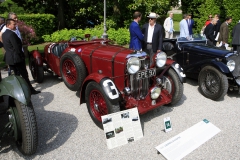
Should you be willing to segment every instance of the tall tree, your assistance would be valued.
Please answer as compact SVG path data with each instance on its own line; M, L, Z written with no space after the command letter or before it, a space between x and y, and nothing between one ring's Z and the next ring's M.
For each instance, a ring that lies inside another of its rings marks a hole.
M89 23L99 24L99 23L103 22L103 1L89 0L11 0L13 1L25 9L27 13L49 13L55 15L58 19L58 23L57 25L59 29L65 28L83 28L89 25ZM165 15L170 8L178 4L178 0L111 0L113 1L107 0L107 20L109 21L118 28L121 27L126 27L132 19L132 15L135 10L142 12L144 16L148 15L150 11L151 12L155 12L161 15Z
M202 3L197 9L199 12L200 13L196 15L200 18L198 18L195 20L198 25L197 28L198 33L204 25L206 21L208 18L209 14L212 14L213 17L215 14L219 14L220 12L220 6L218 6L216 2L218 0L205 0L205 3Z

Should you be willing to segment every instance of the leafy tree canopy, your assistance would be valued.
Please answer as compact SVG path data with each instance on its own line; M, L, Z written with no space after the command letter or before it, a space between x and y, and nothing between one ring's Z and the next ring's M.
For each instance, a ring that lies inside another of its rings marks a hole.
M57 29L67 28L81 28L90 27L94 25L99 24L103 21L103 10L104 6L103 1L89 0L6 0L6 2L11 1L16 3L19 7L24 9L23 13L45 13L52 14L56 16L58 20ZM128 26L131 20L132 20L132 16L133 12L137 10L141 12L145 16L149 14L149 12L155 12L160 15L166 15L167 11L172 7L170 6L175 6L178 4L178 0L106 0L107 7L107 20L114 22L113 26L117 28L124 27ZM14 10L11 8L5 7L4 11L8 12Z

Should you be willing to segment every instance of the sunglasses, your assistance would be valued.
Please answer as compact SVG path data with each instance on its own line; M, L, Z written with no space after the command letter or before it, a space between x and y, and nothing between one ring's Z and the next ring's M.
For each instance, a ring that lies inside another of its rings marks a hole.
M213 17L208 17L211 18Z
M151 20L156 19L154 18L148 18Z

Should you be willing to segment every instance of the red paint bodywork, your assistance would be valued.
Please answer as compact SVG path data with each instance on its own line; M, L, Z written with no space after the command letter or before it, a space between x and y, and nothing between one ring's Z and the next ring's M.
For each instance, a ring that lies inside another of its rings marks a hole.
M152 101L150 95L150 90L155 86L154 82L149 88L147 96L143 99L138 100L128 95L125 95L123 91L124 88L130 84L127 79L126 66L126 57L130 54L134 52L133 50L118 46L108 44L108 41L103 41L103 39L97 39L99 40L88 41L64 42L68 43L68 47L63 51L62 55L68 52L74 52L80 56L84 63L86 67L88 75L84 81L81 88L80 97L80 103L84 103L84 94L87 83L91 81L95 81L99 83L101 79L107 77L112 80L115 84L117 88L120 93L121 98L126 109L137 107L140 114L146 113L148 111L171 102L172 97L167 90L162 90L160 95L155 104L152 105ZM60 58L55 55L51 53L52 44L47 44L44 49L44 54L40 59L41 54L36 51L33 51L33 56L39 59L39 65L43 65L40 63L46 63L48 68L49 68L55 73L59 76L61 76L60 69ZM168 58L166 65L170 67L174 61Z

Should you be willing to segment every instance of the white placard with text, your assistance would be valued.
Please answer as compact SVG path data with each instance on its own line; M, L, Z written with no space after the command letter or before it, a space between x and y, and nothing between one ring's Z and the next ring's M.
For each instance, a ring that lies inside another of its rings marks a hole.
M196 124L188 129L184 131L172 138L156 147L156 148L166 159L171 160L179 160L181 159L191 152L210 139L214 136L221 131L218 127L214 126L212 123L205 119L204 120Z
M106 138L108 148L111 149L137 140L143 137L142 128L141 126L139 114L137 108L134 108L126 110L119 112L110 114L102 116L102 120L104 131Z

